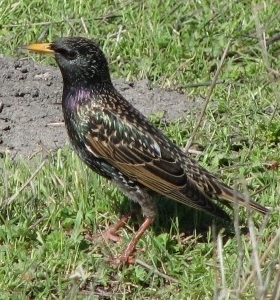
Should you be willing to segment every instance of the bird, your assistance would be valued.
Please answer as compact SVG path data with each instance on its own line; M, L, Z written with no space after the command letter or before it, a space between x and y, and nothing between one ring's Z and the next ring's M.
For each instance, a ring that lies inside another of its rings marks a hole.
M83 37L62 37L53 42L47 43L36 43L22 47L30 51L53 56L61 72L63 80L62 109L66 128L70 142L81 160L92 170L117 185L122 192L129 198L140 205L144 219L142 224L123 252L116 260L120 264L134 262L133 253L139 240L145 232L153 223L158 213L157 204L163 197L205 212L213 216L228 221L232 219L224 209L223 204L230 206L236 203L265 215L269 213L269 209L252 200L248 199L240 192L232 189L203 167L198 162L169 139L138 110L129 103L116 89L112 83L108 62L102 50L95 42ZM125 225L130 215L122 217L119 222L108 229L105 236L115 241L119 240L118 230Z

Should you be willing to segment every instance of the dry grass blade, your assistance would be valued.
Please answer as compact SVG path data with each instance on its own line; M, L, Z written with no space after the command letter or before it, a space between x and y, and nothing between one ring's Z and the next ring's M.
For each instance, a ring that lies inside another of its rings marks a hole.
M234 229L236 237L238 252L238 262L237 267L235 272L234 289L236 292L236 297L237 299L238 292L240 289L240 280L243 268L244 259L245 253L242 244L241 233L240 228L239 213L239 209L237 205L234 205Z
M55 123L50 123L46 125L48 126L63 126L66 124L63 122L53 122Z
M280 270L279 268L277 278L275 283L275 287L272 294L271 299L274 300L280 299Z
M278 91L276 91L275 86L273 83L276 71L273 70L270 63L267 49L267 45L265 36L265 32L261 26L258 14L258 10L257 5L253 5L252 9L255 22L256 29L257 35L261 49L263 60L268 73L269 81L270 81L272 90L274 95L275 95L275 99L278 99ZM278 101L275 102L275 103L273 112L270 119L270 124L269 122L268 127L270 126L272 121L275 117L276 113L278 109Z
M217 238L217 248L219 263L221 277L222 289L224 293L227 290L226 283L225 268L223 256L223 243L221 234L219 234Z
M265 251L261 257L259 261L260 265L261 266L264 262L268 256L275 244L279 241L280 237L280 229L277 230L276 234L267 247ZM248 286L254 278L257 272L256 266L254 264L253 269L241 289L241 294L243 294Z
M218 77L220 73L222 68L231 44L231 40L229 40L223 53L220 63L214 76L213 81L210 87L210 89L206 98L205 104L204 105L202 109L197 123L193 131L191 136L188 141L184 149L185 152L188 152L188 150L200 125L205 114L206 110L207 107L211 99L212 94L218 79Z
M85 32L88 36L89 32L85 23L85 21L83 17L81 17L81 22Z
M136 259L135 262L145 268L151 271L155 274L171 282L178 283L179 281L177 279L163 273L157 270L153 267L138 259Z
M43 167L45 165L46 161L43 161L40 165L34 172L30 177L20 188L14 195L10 197L5 200L2 206L2 209L8 206L14 202L15 200L19 195L29 184L40 171Z
M265 191L270 185L268 184L266 185L261 187L253 193L252 193L250 197L252 198L256 196L257 195L259 195Z
M180 85L176 87L180 89L183 88L193 88L205 86L210 86L214 83L212 82L203 82L201 83L192 83L184 85ZM215 82L216 86L218 84L223 84L224 82L224 80L219 80Z
M82 22L80 18L76 19L65 19L57 21L50 21L36 22L25 24L10 24L2 25L3 29L4 28L25 27L38 26L52 25L59 24L67 22L73 24ZM113 14L109 14L104 16L93 18L84 18L83 21L104 20L115 18L119 18L123 16L119 15Z
M264 285L262 277L261 269L261 265L258 252L258 243L255 232L254 224L252 218L251 213L249 213L248 220L249 230L250 234L250 238L252 246L252 259L256 274L256 278L257 280L256 284L258 292L258 296L260 300L261 299L263 298L261 296L264 290Z

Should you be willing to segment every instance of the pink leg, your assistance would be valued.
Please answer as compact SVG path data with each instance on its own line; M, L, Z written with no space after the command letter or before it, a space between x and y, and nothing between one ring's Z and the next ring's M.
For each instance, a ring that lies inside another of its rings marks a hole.
M113 266L114 265L118 265L122 263L128 263L130 264L135 263L135 259L132 257L131 256L132 253L135 249L136 245L144 233L151 225L154 221L154 217L148 217L150 218L146 218L136 233L134 237L130 243L127 246L125 250L122 255L118 258L114 258L112 261Z

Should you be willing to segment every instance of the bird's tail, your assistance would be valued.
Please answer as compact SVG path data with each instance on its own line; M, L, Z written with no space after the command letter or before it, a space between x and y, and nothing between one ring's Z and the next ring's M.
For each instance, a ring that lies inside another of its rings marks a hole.
M238 191L236 191L227 186L222 183L220 183L221 193L217 196L222 199L227 201L228 202L235 203L244 207L250 208L262 214L267 214L271 211L265 207L261 205L255 201L248 198L244 195Z
M234 190L219 180L212 174L202 167L198 165L198 163L189 157L185 155L183 162L184 168L187 174L210 198L214 197L218 199L218 201L227 206L232 208L232 205L229 205L235 203L244 207L250 208L258 212L263 214L267 214L270 212L267 208L248 198L244 195L238 191Z

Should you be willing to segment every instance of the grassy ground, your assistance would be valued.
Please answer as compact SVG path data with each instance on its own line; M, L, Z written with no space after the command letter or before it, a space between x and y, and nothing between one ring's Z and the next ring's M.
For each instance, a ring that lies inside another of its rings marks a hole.
M0 7L1 31L0 54L17 56L16 46L40 40L52 40L60 36L81 35L97 39L110 59L113 76L136 80L148 77L155 85L180 90L189 94L206 96L209 92L209 86L190 88L189 84L208 82L212 80L224 50L231 38L231 44L219 76L220 82L210 97L215 109L207 110L193 141L203 151L196 157L206 167L232 186L236 184L250 194L255 194L254 198L272 209L272 214L268 220L260 216L248 217L243 210L239 215L248 220L249 232L241 235L237 226L225 230L218 234L217 225L211 230L212 220L208 216L168 204L161 206L161 217L138 245L137 264L120 269L111 268L108 262L111 255L117 255L136 229L132 224L122 231L124 242L118 245L95 240L89 242L84 235L101 230L117 220L119 212L128 211L129 205L120 192L85 168L69 148L53 153L22 191L22 188L42 162L40 158L12 163L7 156L1 159L0 200L11 200L11 204L2 209L0 216L0 299L248 299L277 299L279 295L279 193L280 189L278 164L280 160L279 145L280 133L278 101L279 42L272 39L279 31L279 4L273 0L252 4L247 1L187 1L44 1L14 1L4 0ZM194 117L168 126L156 122L169 136L183 147L191 135L196 121ZM261 45L264 37L267 43L267 49ZM164 278L165 273L172 278Z

